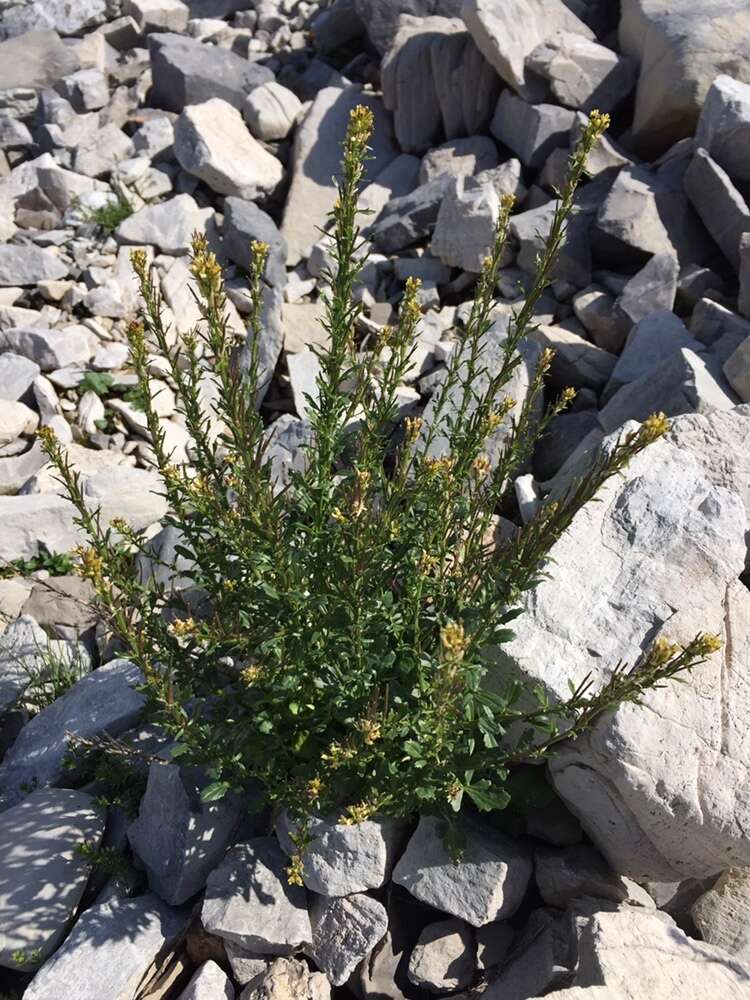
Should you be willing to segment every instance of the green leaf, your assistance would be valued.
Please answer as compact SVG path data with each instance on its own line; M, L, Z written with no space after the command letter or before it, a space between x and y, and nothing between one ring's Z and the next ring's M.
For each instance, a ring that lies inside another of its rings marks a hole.
M464 788L466 793L481 811L485 811L502 810L506 808L511 799L510 795L503 789L496 790L481 788L477 785Z
M224 781L215 781L204 788L201 793L201 799L205 802L211 802L220 800L226 795L230 788L229 782Z

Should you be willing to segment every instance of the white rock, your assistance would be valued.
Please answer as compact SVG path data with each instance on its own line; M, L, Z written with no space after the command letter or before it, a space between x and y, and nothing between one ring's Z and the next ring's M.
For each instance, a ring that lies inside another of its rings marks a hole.
M500 208L499 198L495 188L472 178L460 177L453 183L441 202L431 244L431 253L446 265L479 274L483 262L492 244Z
M250 134L239 112L227 102L215 98L202 104L190 105L182 112L175 125L174 145L176 157L183 169L198 177L217 193L236 196L250 200L270 194L282 180L283 168L279 160L263 148Z
M6 444L23 435L33 433L38 425L39 421L38 415L26 405L20 402L0 399L0 445Z
M305 963L292 958L278 958L272 963L259 983L251 982L242 992L239 1000L330 1000L331 990L327 979L324 974L310 971Z
M185 31L190 15L190 11L187 5L179 0L124 0L122 7L122 14L133 17L141 31L165 30L180 33Z
M98 848L104 828L104 813L85 792L69 789L35 790L22 802L0 814L0 906L3 916L0 932L0 965L9 968L36 969L53 952L64 936L86 886L92 866L76 850L83 843ZM27 958L20 961L13 955L19 951Z
M259 140L268 141L284 139L292 129L302 107L302 103L293 92L275 81L271 81L256 88L248 95L241 111L252 134Z
M0 286L26 286L35 285L38 281L48 279L57 280L67 276L68 268L58 257L44 249L32 246L4 244L0 246Z
M340 898L315 897L310 908L312 935L311 955L318 966L327 976L330 983L336 987L346 983L355 969L372 951L384 936L388 928L388 917L384 905L363 893Z
M69 502L55 495L37 495L33 496L0 496L0 559L13 560L20 558L30 558L38 554L40 545L46 546L49 551L58 552L70 551L74 546L82 542L82 534L73 522L73 511Z
M565 32L549 38L531 52L526 62L526 68L547 78L554 98L565 106L589 111L595 108L603 112L608 112L630 93L634 86L637 72L637 65L634 59L620 56L610 49L579 34Z
M214 213L212 208L201 209L189 194L180 194L159 204L144 207L120 223L115 233L117 240L122 243L139 245L150 244L157 246L164 254L181 255L187 254L190 248L192 235L196 231L202 234L206 233L213 218Z
M750 886L747 869L735 868L723 872L712 888L698 898L691 908L690 913L703 940L712 945L720 947L743 962L750 962Z
M0 355L0 399L15 401L20 400L24 396L40 373L40 369L38 365L24 356L9 351Z
M114 122L103 126L77 146L73 160L73 167L76 172L92 178L97 178L109 173L115 168L118 162L133 156L134 150L132 141Z
M452 919L428 925L422 932L409 960L408 977L412 983L433 993L444 993L467 988L472 984L477 970L477 945L473 929L460 920Z
M34 362L44 372L75 365L88 363L92 353L89 339L80 325L72 325L61 329L46 329L38 327L26 328L14 328L0 332L0 351L10 351Z
M235 1000L235 992L230 980L217 963L209 960L199 967L184 990L179 996L178 1000Z

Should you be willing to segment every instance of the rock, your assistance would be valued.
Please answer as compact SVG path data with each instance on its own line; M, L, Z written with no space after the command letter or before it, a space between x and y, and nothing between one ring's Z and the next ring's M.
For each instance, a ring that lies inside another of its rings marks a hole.
M476 135L447 142L427 152L422 159L419 171L419 183L424 184L447 172L454 178L470 176L498 165L498 154L496 144L487 136Z
M682 321L670 311L662 309L650 313L633 327L628 336L624 348L611 373L611 377L602 400L607 401L622 386L645 376L671 358L683 348L697 353L703 351L703 345L690 334Z
M73 167L77 173L93 178L97 178L111 173L120 162L133 156L135 151L132 141L117 125L112 123L104 125L77 146L73 160Z
M483 993L484 1000L499 1000L510 997L524 999L534 996L547 996L550 990L556 987L569 984L573 977L574 951L568 915L558 915L549 910L539 909L532 912L527 922L514 941L512 949L503 965L492 974Z
M279 184L283 176L283 169L279 160L266 151L250 134L238 110L226 101L216 98L199 104L193 104L186 107L175 124L174 139L175 156L183 169L196 176L218 193L251 200L270 194Z
M526 61L526 70L536 73L548 80L553 97L564 106L588 112L594 109L608 113L633 90L637 74L636 60L622 56L580 34L562 33L545 40L530 53Z
M710 0L699 9L689 0L683 0L667 5L651 0L624 0L619 28L620 50L640 61L633 131L640 152L649 156L663 152L677 140L693 134L709 88L718 75L726 73L744 82L750 82L747 67L749 50L747 40L750 17L743 4L724 5L714 0Z
M16 703L28 685L32 676L43 668L45 655L49 648L46 634L31 617L24 615L9 623L0 634L0 713L4 713Z
M20 558L27 559L39 554L40 547L46 547L48 551L57 552L69 551L82 541L81 531L73 524L73 513L70 503L62 498L54 495L20 496L0 496L0 524L4 525L0 536L0 558L10 561Z
M307 420L309 403L308 397L316 400L318 392L317 380L321 370L319 359L311 349L304 349L295 354L287 355L287 366L296 413L303 420Z
M36 975L23 994L26 1000L100 1000L105 996L110 1000L132 1000L154 964L164 957L190 921L188 912L170 907L151 894L131 899L119 899L93 906L82 914L66 941Z
M315 897L310 908L310 918L312 930L312 941L311 956L332 985L340 986L346 983L355 969L372 951L384 936L388 928L387 912L381 903L363 893L340 898Z
M254 953L246 951L234 942L229 940L223 940L224 949L231 968L233 977L239 985L244 986L250 984L254 986L260 983L271 963L272 959L259 957Z
M685 997L721 997L727 1000L744 1000L750 992L750 970L722 950L689 938L669 918L657 913L648 914L626 907L615 912L597 912L585 922L579 937L579 960L576 982L582 986L604 986L609 997L610 991L626 1000L635 1000L648 995L657 996L665 1000L678 1000Z
M679 273L679 265L677 260L672 254L655 254L625 285L614 306L613 314L623 342L633 325L657 311L671 311L674 305Z
M560 850L549 848L539 848L535 853L535 878L542 898L545 904L565 909L571 900L584 895L620 903L636 901L640 905L653 909L655 905L646 892L633 882L614 873L598 853L583 843Z
M707 413L713 410L730 410L739 402L722 375L720 366L708 356L698 355L692 350L684 348L671 354L666 360L637 379L623 386L609 400L599 415L600 425L609 433L622 426L628 420L644 421L652 412L662 411L668 416L677 416L684 413Z
M145 154L152 162L170 158L173 154L174 128L172 121L167 115L159 115L148 119L133 135L133 144L137 154Z
M64 44L56 31L43 29L27 32L19 37L0 42L0 91L39 89L50 87L67 75L79 69L79 62L72 48ZM36 106L36 95L33 95L32 112ZM2 17L7 17L7 10Z
M519 671L527 682L542 683L551 698L568 698L568 681L577 684L592 671L596 686L605 682L618 662L633 663L659 633L674 641L688 641L698 630L732 634L732 646L694 670L688 684L672 685L645 695L645 707L625 705L566 748L549 764L555 787L614 870L630 877L673 881L712 874L729 864L747 864L748 846L744 838L745 806L736 775L743 771L747 754L742 742L742 661L748 656L747 595L736 581L745 563L747 483L742 442L750 409L744 408L676 419L671 433L633 461L622 479L614 480L599 494L600 501L579 512L568 532L551 550L555 568L524 605L526 613L516 620L516 638L502 647L492 674L507 681ZM733 678L722 689L720 677Z
M18 802L30 788L47 786L60 781L64 774L64 760L69 744L69 736L92 737L106 733L114 738L135 724L143 712L145 697L133 689L143 681L140 670L129 660L117 659L86 675L35 717L25 726L0 765L0 801L6 809Z
M372 234L373 244L380 251L386 253L397 252L423 239L432 232L436 224L441 204L450 183L448 178L442 176L426 184L421 185L408 194L391 200L375 225Z
M725 171L734 182L750 180L750 157L747 152L747 143L750 136L750 87L747 82L742 82L721 73L713 80L705 99L698 122L695 135L695 146L706 150L714 162Z
M353 825L332 823L318 816L311 816L309 830L312 839L303 856L303 880L308 889L324 896L338 897L380 888L388 881L405 836L406 827L403 821L388 817L378 817ZM295 829L288 816L283 812L277 822L276 831L281 847L291 856L296 849L290 835Z
M27 146L32 145L34 140L28 128L23 122L9 116L3 115L0 119L0 149L9 150L23 149Z
M578 288L587 287L591 281L591 250L588 236L592 213L576 207L569 218L565 240L553 269L553 275L556 280L564 281ZM543 251L551 229L555 208L551 200L536 208L532 208L511 217L510 226L511 237L518 246L517 266L528 274L535 273L537 256Z
M377 176L397 155L388 120L379 99L360 93L354 86L345 88L327 87L321 89L295 133L292 161L292 179L286 203L281 232L288 246L288 265L293 266L309 254L312 247L319 237L318 228L324 226L337 195L332 179L339 172L340 144L346 130L350 111L358 104L365 104L375 115L371 160L367 163L364 177L365 182Z
M501 93L489 128L495 137L514 152L526 167L540 168L555 148L568 148L570 132L576 118L572 111L550 104L530 104L507 89Z
M140 805L138 817L128 828L128 840L134 853L145 867L148 874L150 888L171 905L180 905L202 889L210 873L219 864L237 828L242 810L241 804L234 796L205 804L200 797L201 787L208 783L192 771L173 765L154 763L150 766L147 788Z
M465 824L466 846L460 863L453 862L441 836L440 821L432 817L422 817L404 853L393 871L393 881L405 888L420 901L459 918L476 927L510 916L516 911L523 897L532 872L531 860L525 848L496 831L478 824Z
M13 969L35 969L56 949L66 932L88 881L92 865L76 851L83 842L97 848L104 830L104 815L87 793L70 789L34 790L24 801L0 815L0 906L4 915L0 935L0 965ZM19 962L18 953L27 956Z
M740 269L740 240L742 235L750 229L750 211L745 200L732 182L728 174L713 160L705 150L698 148L685 175L685 190L706 227L736 271Z
M121 243L138 245L149 244L155 245L164 253L176 255L186 255L190 248L193 232L206 233L214 214L211 208L199 208L194 199L188 194L180 194L159 204L146 206L124 220L115 231L115 237Z
M698 219L692 212L683 189L683 180L680 170L654 172L642 166L627 166L620 171L601 207L592 234L592 245L601 264L616 267L643 266L652 254L666 254L677 257L681 263L702 263L706 255L707 240Z
M305 889L289 884L286 873L287 858L272 837L257 837L231 848L223 861L208 877L201 918L206 930L261 955L289 955L311 940L310 923L305 903Z
M286 266L287 248L284 240L271 217L250 201L228 196L224 201L223 248L227 256L246 270L250 269L251 260L250 243L255 240L267 243L270 247L264 274L265 280L273 285L283 286L286 282Z
M708 944L716 946L743 962L747 962L750 956L750 886L746 870L734 867L722 873L712 888L699 897L691 907L690 913L701 936Z
M359 198L360 209L371 211L368 231L392 199L398 198L411 192L418 184L420 162L417 157L406 154L400 154L387 165L370 184L363 189Z
M599 427L596 409L585 409L580 411L571 411L563 412L553 419L547 430L534 449L533 468L536 480L543 483L553 477L572 454L580 443L592 429ZM539 826L544 829L545 823L541 822Z
M460 920L452 919L428 925L422 932L410 958L408 975L412 983L432 993L442 994L469 987L473 982L476 972L476 956L477 946L473 930Z
M500 5L491 0L464 0L461 15L478 48L504 81L526 100L540 100L544 92L526 66L526 59L539 44L564 32L571 32L592 40L594 33L560 0L511 0Z
M318 972L311 972L303 962L292 958L278 958L272 963L259 983L251 982L241 994L240 1000L330 1000L330 986L325 976Z
M723 364L723 372L731 386L743 402L750 402L750 337L746 337Z
M259 140L270 141L285 139L291 131L303 105L292 91L274 81L272 81L255 88L247 97L242 108L242 113L253 136Z
M212 99L222 99L237 109L241 109L248 93L256 87L273 80L273 73L265 67L245 59L231 51L178 34L158 33L147 36L153 79L150 104L168 111L182 112L186 105L200 104Z
M476 965L479 970L485 971L501 964L507 956L515 935L513 928L509 922L499 921L484 926L475 930L474 934L476 941Z
M478 273L493 241L500 209L499 198L494 188L475 179L460 177L450 185L441 201L431 243L431 252L446 265L459 267L463 270Z
M122 7L123 14L133 17L141 32L159 30L182 33L186 30L190 14L189 6L179 0L124 0Z
M179 996L178 1000L235 1000L235 991L230 980L218 964L213 961L207 961L196 971L185 989Z
M282 321L284 329L284 350L290 353L298 353L313 345L324 346L330 343L329 334L322 325L322 320L326 317L323 300L319 299L314 302L286 303L282 306Z
M47 372L74 365L85 364L90 360L92 353L90 344L83 327L75 325L61 329L46 329L39 327L25 328L14 328L0 332L0 351L9 351L33 361L41 371Z
M21 490L30 479L44 467L47 461L47 457L39 442L35 442L32 447L20 454L14 454L8 457L0 458L0 494L14 494Z
M51 253L37 247L6 244L0 246L0 287L33 285L43 280L58 280L67 276L68 268L61 260Z
M39 422L39 416L26 405L20 402L0 399L0 445L8 444L23 435L33 434Z
M14 401L18 401L26 394L36 378L40 373L40 368L36 363L21 355L9 351L0 354L0 399Z
M577 389L586 388L600 390L609 380L618 361L616 356L605 351L562 326L539 325L529 337L543 348L549 348L555 351L549 371L549 384L557 391L569 386Z
M81 70L64 78L58 86L58 90L65 99L69 101L76 112L81 113L98 110L106 106L109 101L109 90L106 77L99 69L90 68Z

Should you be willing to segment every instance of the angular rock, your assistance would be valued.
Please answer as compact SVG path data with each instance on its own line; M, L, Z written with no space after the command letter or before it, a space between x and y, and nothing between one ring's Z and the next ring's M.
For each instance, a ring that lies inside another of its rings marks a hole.
M153 82L151 101L153 106L180 113L186 105L200 104L214 98L223 100L240 110L248 94L256 87L273 80L273 73L267 68L223 48L178 34L156 33L148 36Z
M143 681L139 667L127 660L116 659L83 677L64 694L33 718L23 729L0 766L0 800L5 808L15 804L33 787L43 787L58 782L64 775L64 760L69 744L69 736L92 737L105 733L115 737L133 726L143 712L145 697L133 689Z
M614 873L595 850L582 843L562 850L547 848L536 849L534 861L536 882L545 904L564 909L573 898L587 896L611 900L616 903L630 902L634 900L652 910L656 906L646 892L630 880Z
M289 955L311 941L311 930L305 902L305 889L289 884L286 873L287 857L272 837L259 837L237 845L228 852L224 860L208 877L201 915L202 922L206 930L261 955Z
M278 958L272 963L259 983L251 982L243 991L239 1000L330 1000L331 992L329 983L324 974L310 971L305 963L293 958Z
M31 676L39 671L43 666L43 657L48 648L47 636L34 619L27 615L22 615L8 625L0 635L0 713L4 713L16 703L30 682Z
M589 286L591 280L591 250L589 242L589 232L591 221L591 213L576 207L569 219L565 240L553 269L553 274L556 280L564 281L578 288ZM537 256L544 248L552 226L555 208L554 202L549 201L536 208L529 209L511 217L510 234L518 245L517 266L528 274L535 274Z
M26 405L20 402L0 399L0 445L5 445L24 435L32 434L38 425L39 421L38 415Z
M98 110L106 106L109 101L109 90L106 77L99 69L90 68L81 70L64 78L58 87L59 91L64 98L69 101L76 112L81 113Z
M0 905L3 915L0 937L0 965L13 969L34 969L43 963L61 941L73 917L89 877L91 866L76 850L83 843L98 847L104 828L104 814L89 794L71 789L34 790L24 801L0 814ZM13 956L20 952L27 957L21 961Z
M190 194L180 194L161 203L144 207L120 223L115 233L116 239L121 243L138 245L149 244L155 245L164 253L176 255L186 255L190 249L191 239L194 232L205 233L213 217L213 208L200 208Z
M624 340L633 325L659 310L672 310L675 300L679 270L678 260L672 254L655 254L625 285L614 306L613 314L620 334Z
M0 495L4 495L17 493L26 485L28 481L44 467L48 460L40 442L36 441L29 449L8 457L0 458ZM22 447L26 446L22 441Z
M707 229L737 273L740 267L740 242L742 235L750 230L750 211L745 200L732 182L729 176L709 155L704 149L697 148L684 178L685 189L692 203Z
M103 126L95 131L83 141L78 144L73 159L73 168L78 173L93 178L98 178L111 173L120 162L133 156L135 150L131 139L113 122Z
M0 536L0 558L10 561L20 558L27 559L39 554L41 547L46 547L48 551L57 552L69 551L83 541L81 531L73 524L73 509L68 501L55 495L0 496L0 523L4 526Z
M425 184L421 185L406 195L392 200L381 214L373 229L372 236L374 246L380 251L386 253L397 252L425 238L434 230L443 199L450 185L450 179L443 175Z
M750 958L750 887L747 870L733 867L722 873L712 888L699 897L691 907L690 913L701 936L707 943L721 948L729 954L746 963Z
M0 287L15 286L32 286L43 280L58 280L67 276L68 268L59 258L43 249L33 246L4 244L0 246Z
M224 949L232 971L233 978L242 986L250 984L257 985L265 975L272 961L270 958L263 958L242 948L234 942L224 939Z
M8 351L0 355L0 399L14 401L18 401L26 394L36 378L40 373L40 368L36 363L21 355Z
M426 153L422 159L419 174L419 183L424 184L444 173L448 173L455 178L473 175L483 170L498 166L498 154L496 145L489 137L477 135L447 142Z
M61 329L46 329L39 327L25 328L13 328L0 333L0 352L7 351L20 355L35 363L41 371L45 372L76 365L85 364L90 360L92 353L90 344L83 327L76 325Z
M391 200L410 193L419 183L420 160L416 157L406 154L400 154L385 167L370 184L363 189L359 199L360 209L372 212L367 229L371 227Z
M261 146L249 132L238 110L225 101L216 98L186 107L175 124L174 141L175 156L183 169L197 177L218 193L251 200L270 194L279 184L283 176L283 169L280 161Z
M284 240L271 217L251 202L241 198L227 197L224 202L223 249L227 256L246 270L250 270L251 260L250 243L255 240L267 243L270 247L264 274L265 280L273 285L283 286L286 282L286 268L287 248Z
M743 402L750 402L750 337L746 337L723 364L723 372L732 388Z
M423 816L404 853L393 871L393 881L407 889L414 897L426 904L464 920L475 928L512 915L520 904L532 873L532 864L526 849L498 832L478 824L466 824L466 847L460 864L453 862L441 836L439 819Z
M552 988L570 984L572 980L575 961L574 942L571 938L570 922L567 915L556 915L553 911L540 909L533 911L526 924L514 940L512 949L503 965L491 975L483 996L488 1000L501 1000L508 997L524 999L534 996L547 996ZM567 991L562 992L564 998Z
M339 171L340 143L346 131L350 111L358 104L366 104L375 114L371 159L366 165L365 181L375 178L397 155L388 120L378 99L361 93L354 87L341 88L327 87L319 91L305 117L296 130L294 139L292 179L287 199L281 232L288 245L288 263L291 267L308 255L318 236L318 227L323 227L337 195L332 179Z
M330 343L330 338L328 333L322 325L322 321L325 317L325 309L323 301L319 299L315 302L285 303L282 307L282 322L284 329L284 350L290 353L298 353L313 345L324 346Z
M540 168L555 148L568 148L570 132L576 119L572 111L550 104L530 104L506 89L500 95L490 126L493 135L516 154L526 167Z
M62 78L80 68L79 61L71 47L63 43L56 31L41 26L40 30L27 30L20 36L0 42L0 91L42 89L53 85ZM32 112L36 104L36 95L33 95Z
M538 45L562 32L571 32L592 39L594 33L560 0L508 0L501 5L489 0L464 0L461 15L477 46L505 82L527 100L540 100L543 95L543 88L526 67L526 59Z
M549 372L549 385L558 390L570 386L577 389L586 388L600 390L610 378L618 360L616 356L605 351L583 338L561 326L552 326L540 325L531 333L531 339L543 348L550 348L555 352Z
M110 1000L132 1000L155 962L163 958L187 926L190 916L189 912L169 907L152 894L130 899L121 899L93 906L82 915L64 944L36 975L25 991L25 1000L101 1000L105 996Z
M150 888L171 905L181 905L203 888L209 875L221 860L237 829L243 806L234 796L217 802L203 803L200 797L201 787L208 783L192 771L173 765L154 763L150 767L146 792L140 804L138 818L129 826L127 835L131 848L146 869Z
M440 204L431 243L431 253L446 265L459 267L463 270L478 273L492 243L500 210L500 200L494 188L475 179L459 177L447 190Z
M184 990L176 1000L235 1000L235 991L229 978L217 963L209 960L199 967Z
M637 74L637 63L631 58L620 56L610 49L579 34L563 33L546 40L529 54L526 63L526 71L533 71L548 80L553 97L563 105L586 112L596 109L608 113L633 90Z
M346 983L355 969L372 951L383 938L388 928L387 912L381 903L363 893L340 898L315 897L310 908L310 919L312 930L312 941L311 954L316 964L325 974L332 985L340 986Z
M690 334L682 321L670 311L663 309L651 313L634 326L628 336L623 349L613 369L603 399L607 400L622 386L646 375L684 348L697 353L703 351L703 345Z
M180 0L124 0L122 8L124 14L133 17L142 32L161 30L173 32L184 32L187 26L190 15L189 7Z
M255 88L247 97L242 108L243 116L253 136L259 140L272 141L284 139L291 131L303 104L292 91L276 82L272 81Z
M432 993L440 994L466 988L472 984L477 970L477 947L474 930L460 920L452 919L428 925L422 932L409 960L409 978L412 983Z
M713 160L736 182L750 180L750 156L747 151L750 140L750 85L721 73L712 82L701 111L695 135L695 146L706 150Z
M309 831L312 839L303 856L303 880L308 889L324 896L338 897L380 888L389 880L393 866L402 847L406 831L403 821L388 817L379 817L354 825L335 824L317 816L311 816ZM281 847L291 856L296 849L290 835L296 830L286 814L282 813L277 822L276 831Z

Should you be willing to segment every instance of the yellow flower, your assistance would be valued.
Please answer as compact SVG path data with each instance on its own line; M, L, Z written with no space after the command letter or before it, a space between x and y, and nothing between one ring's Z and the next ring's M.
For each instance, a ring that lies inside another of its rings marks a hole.
M250 664L241 670L240 677L245 684L252 687L259 679L262 673L262 668L256 664Z
M291 857L289 866L286 868L287 880L289 885L304 886L303 878L304 868L301 852L298 851Z
M77 568L78 575L96 584L101 581L103 573L103 563L102 559L92 547L84 548L80 547L74 551L79 558L80 562Z
M677 644L670 642L663 637L658 637L654 642L648 654L647 661L650 666L661 666L667 663L680 653L681 649Z
M565 387L560 397L560 404L563 406L568 406L575 398L577 394L577 390L572 387Z
M331 515L333 519L337 522L342 524L346 523L348 519L346 515L345 515L338 506L332 510Z
M173 637L179 639L194 635L197 629L197 624L192 617L182 619L176 619L168 625L167 631Z
M364 718L357 721L356 727L362 735L363 741L366 745L371 745L381 738L381 724L371 719Z
M338 823L344 825L356 825L365 821L375 812L375 807L367 802L361 802L355 805L351 805L347 807L345 813L339 818Z
M406 417L405 422L405 439L408 444L411 444L415 442L419 436L423 423L422 418L418 416Z
M320 796L320 794L323 789L323 782L317 775L307 783L307 792L308 798L312 801L316 801Z
M337 742L332 742L327 753L321 754L321 759L327 763L333 771L342 764L356 756L356 752L353 748L344 746Z
M640 437L647 443L651 443L666 434L669 429L669 422L666 416L663 412L656 412L648 417L643 422L640 429Z
M479 481L485 479L491 470L491 464L487 455L482 454L475 458L472 464L474 474Z
M598 139L609 127L611 120L609 114L603 113L594 108L589 114L589 120L586 133L592 139Z
M721 637L715 634L706 633L698 637L696 644L696 651L699 656L707 656L718 651L722 648L723 644Z
M426 576L430 574L432 570L434 570L438 563L437 557L427 552L422 552L419 562L418 567L420 574Z
M440 635L442 648L446 658L453 660L461 660L469 643L468 638L466 637L463 624L459 622L452 622L442 628Z

